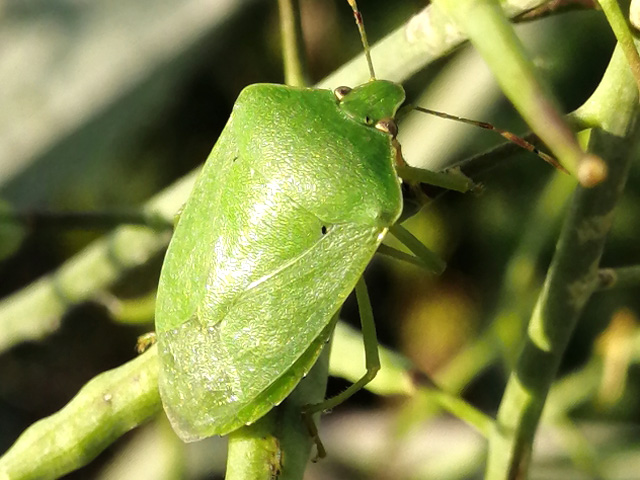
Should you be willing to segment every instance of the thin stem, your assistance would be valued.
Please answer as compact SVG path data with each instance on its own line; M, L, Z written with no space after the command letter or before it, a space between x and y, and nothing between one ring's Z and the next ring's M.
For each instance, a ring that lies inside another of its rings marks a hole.
M306 85L305 74L302 36L302 32L300 18L300 6L298 0L278 0L280 19L281 39L285 84L300 87Z
M631 68L634 78L640 91L640 58L634 44L634 40L627 21L622 12L618 0L598 0L599 3L623 51L628 63Z
M22 341L38 339L48 335L59 327L61 315L72 305L85 301L110 285L131 269L143 264L166 247L170 237L166 232L161 234L147 227L135 226L124 226L94 242L51 274L43 277L17 292L0 301L0 352ZM166 222L172 221L176 211L186 200L198 173L197 169L154 197L144 206L144 210Z
M540 6L518 16L513 20L516 22L523 22L542 19L548 16L560 13L565 13L570 11L591 10L596 9L596 0L552 0Z
M631 266L616 268L609 268L601 269L598 273L598 283L596 286L597 290L606 290L628 288L637 288L640 284L640 264Z
M20 223L33 229L46 228L64 231L75 229L86 230L109 229L124 225L137 225L146 226L159 231L171 229L174 224L162 216L144 210L110 211L84 211L80 212L68 211L24 210L2 210L0 214L0 223L13 222Z
M131 429L145 422L153 415L161 410L161 405L157 385L158 367L157 350L155 346L135 359L115 369L103 373L93 379L82 388L70 403L58 412L30 426L0 459L0 479L57 478L88 463L113 441Z
M483 437L488 438L494 426L494 420L488 415L484 413L458 396L439 389L428 389L427 394L429 398L440 406L444 410L450 413L463 421L480 433Z
M638 132L636 127L637 89L627 87L635 85L628 70L621 69L622 77L617 80L627 85L617 103L600 112L601 124L610 128L594 129L591 135L590 150L608 160L609 175L603 183L592 189L578 188L567 216L545 284L531 318L525 343L515 369L508 382L499 411L496 428L491 436L486 478L490 480L524 478L528 469L534 437L549 389L555 377L562 357L583 307L597 285L598 265L612 221L613 210L624 188L630 163L638 148ZM612 60L612 65L625 61L618 50Z
M246 479L269 480L276 478L280 480L298 480L302 478L309 460L313 439L302 419L302 410L306 404L323 399L328 375L328 359L331 346L327 346L310 372L282 404L272 410L254 424L239 429L229 435L229 448L228 452L226 480Z

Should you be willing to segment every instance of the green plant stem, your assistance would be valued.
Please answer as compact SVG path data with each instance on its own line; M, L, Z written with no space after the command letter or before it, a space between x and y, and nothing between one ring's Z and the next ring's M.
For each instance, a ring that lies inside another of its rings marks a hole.
M640 91L640 58L634 44L633 36L630 30L626 19L621 10L618 0L598 0L599 3L621 47L628 62L637 85Z
M100 374L83 387L72 401L57 413L35 423L24 432L15 443L0 459L0 480L41 480L57 478L88 463L113 441L131 429L139 425L161 410L157 384L158 367L157 350L155 346L141 356L115 369Z
M156 299L156 293L155 290L144 295L134 298L121 299L107 293L98 296L94 299L99 302L107 308L112 319L118 323L130 325L148 325L152 323L154 318Z
M424 389L423 391L427 396L427 398L449 413L462 420L481 434L483 437L488 438L494 426L494 421L490 416L485 414L458 396L449 393L439 389Z
M592 3L584 0L550 0L544 4L518 16L515 20L520 22L543 19L544 18L554 14L565 13L573 11L593 10L596 6Z
M624 86L617 101L599 113L599 128L592 131L589 150L607 159L609 175L603 183L592 189L578 187L563 227L546 281L531 318L523 349L518 359L517 365L508 382L498 414L496 428L491 436L486 479L491 480L503 480L526 477L535 433L549 389L554 379L563 354L582 309L597 285L598 265L612 221L614 207L623 190L632 156L637 153L638 133L636 129L637 89L621 52L617 49L608 68L619 73L617 83ZM619 67L622 61L626 68Z
M170 237L168 233L159 233L151 228L140 226L124 226L117 229L112 233L97 241L69 260L55 272L40 279L0 302L0 352L23 341L40 339L57 330L62 314L71 306L90 299L98 292L106 288L132 268L143 264L166 247ZM179 206L185 202L197 174L193 172L177 182L150 200L143 210L156 218L161 218L168 222L172 220Z
M62 231L68 231L74 229L88 230L109 229L124 225L134 225L145 226L161 232L171 228L173 224L165 218L143 210L117 211L84 211L78 212L66 211L26 210L22 211L14 210L0 211L0 224L9 222L18 223L31 229L47 228Z
M594 289L597 279L596 267L602 252L606 235L610 226L613 203L604 201L607 196L617 199L611 192L619 190L624 182L629 162L615 154L621 152L630 153L616 138L605 133L594 132L593 148L603 153L608 153L612 161L608 181L591 191L578 190L561 236L545 287L532 316L524 348L518 360L517 366L508 383L498 415L498 425L491 439L487 479L500 479L523 478L528 467L533 439L550 385L554 378L563 354L584 305Z
M298 1L294 0L278 0L278 4L280 17L281 39L281 43L283 58L285 84L293 86L304 86L308 83L305 80L304 57L302 54L303 47L300 17L300 6Z
M598 283L596 287L599 290L604 290L628 288L636 287L640 286L640 264L631 266L616 268L607 268L599 270Z
M281 480L301 480L309 460L313 440L302 418L302 410L304 406L323 399L326 387L329 353L330 349L328 345L310 372L285 401L254 424L242 428L229 434L229 448L227 464L226 480L270 480L274 478Z
M276 429L276 416L272 411L253 424L239 429L228 435L229 446L225 479L230 480L237 479L268 480L279 477L282 470L282 464L283 456L279 440L274 433Z

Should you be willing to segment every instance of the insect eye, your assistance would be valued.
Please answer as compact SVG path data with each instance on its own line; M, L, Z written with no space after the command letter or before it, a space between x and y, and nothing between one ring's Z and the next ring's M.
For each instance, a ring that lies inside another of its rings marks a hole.
M345 86L341 86L334 89L334 94L337 100L340 101L349 93L353 90L349 87Z
M325 235L327 233L328 229L327 227L323 225L321 229L322 235Z
M364 123L367 125L372 125L373 121L371 117L367 116L365 116L364 119Z
M396 123L393 118L383 118L376 123L375 128L380 131L384 132L390 135L394 138L398 135L398 128Z

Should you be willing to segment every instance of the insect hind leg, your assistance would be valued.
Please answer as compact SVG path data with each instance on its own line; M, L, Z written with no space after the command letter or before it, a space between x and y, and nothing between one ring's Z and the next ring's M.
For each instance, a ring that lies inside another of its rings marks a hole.
M327 455L319 436L316 424L313 419L314 414L328 411L345 401L372 381L380 369L380 362L375 324L369 295L363 276L357 282L355 289L362 329L365 351L365 358L366 372L359 380L340 393L320 403L309 405L303 408L303 418L316 444L317 450L317 458L322 458Z

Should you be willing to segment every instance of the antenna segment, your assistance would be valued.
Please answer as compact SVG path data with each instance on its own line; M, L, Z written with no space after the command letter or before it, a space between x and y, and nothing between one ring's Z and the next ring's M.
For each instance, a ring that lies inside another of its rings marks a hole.
M364 26L363 19L356 2L356 0L347 0L353 11L355 21L359 31L364 50L365 55L367 62L370 74L370 80L375 80L376 78L372 60L371 58L370 49Z
M493 131L497 133L511 142L535 154L557 169L567 173L569 173L564 167L560 165L556 159L541 151L533 145L522 138L508 131L496 127L489 123L469 119L433 110L418 106L413 108L418 111L446 119L468 124L481 128Z

